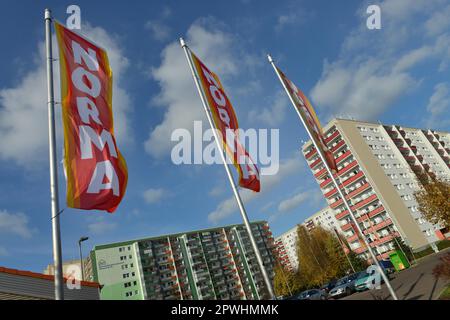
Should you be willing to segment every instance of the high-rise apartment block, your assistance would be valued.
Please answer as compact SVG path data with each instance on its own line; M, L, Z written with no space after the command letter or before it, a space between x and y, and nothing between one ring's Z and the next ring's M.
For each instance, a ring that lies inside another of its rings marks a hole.
M442 226L434 225L427 221L419 211L414 195L419 187L417 177L422 171L450 181L450 133L374 123L340 119L332 119L323 130L328 147L334 154L338 167L338 180L346 195L361 227L371 246L376 249L379 258L386 258L394 246L394 237L400 237L416 251L444 238ZM349 214L342 201L312 143L308 141L301 149L330 207L334 210L336 218L352 249L363 257L368 258L367 250L358 239L355 228L350 222Z
M243 224L228 226L135 240L96 246L91 253L94 277L103 287L101 293L101 299L239 299L265 299L269 297L259 266L247 232ZM267 271L270 278L273 279L274 258L272 252L275 244L267 222L260 221L251 223L252 230Z
M297 233L297 225L295 227L291 229L279 236L275 238L275 251L274 253L277 259L280 264L285 270L292 271L298 271L298 266L297 243L298 236Z

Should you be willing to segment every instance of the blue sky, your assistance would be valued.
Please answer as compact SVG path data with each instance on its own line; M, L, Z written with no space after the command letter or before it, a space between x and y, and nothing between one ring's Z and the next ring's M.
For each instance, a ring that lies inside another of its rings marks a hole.
M449 130L450 90L449 72L450 54L450 6L448 1L420 1L386 0L381 2L273 1L246 0L230 2L196 1L131 1L127 3L104 1L78 1L82 15L82 33L107 49L114 72L114 110L117 143L128 164L129 182L125 198L115 213L66 209L61 216L63 259L78 258L77 241L80 236L90 236L84 250L96 244L241 222L223 167L219 165L173 165L170 158L170 134L174 128L192 129L192 121L204 119L203 111L181 49L176 41L182 35L206 65L218 74L234 107L242 128L280 128L280 170L277 175L262 177L262 194L242 193L250 219L267 219L276 236L325 206L325 202L299 150L307 136L264 55L270 52L283 71L310 97L324 125L333 115L420 127ZM57 1L2 1L2 9L9 12L1 18L0 37L4 44L0 54L0 265L41 272L52 260L48 158L43 12L46 7L52 8L54 17L63 22L67 19L66 7L73 2ZM382 30L367 30L365 10L369 4L380 4ZM58 158L62 155L61 113L57 111ZM60 204L65 207L65 182L59 164Z

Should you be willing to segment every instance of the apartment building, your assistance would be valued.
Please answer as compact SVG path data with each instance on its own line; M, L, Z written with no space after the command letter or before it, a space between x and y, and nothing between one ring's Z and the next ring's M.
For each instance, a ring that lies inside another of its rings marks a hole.
M320 227L326 230L334 232L334 228L339 232L341 232L340 225L339 221L335 218L334 210L329 207L326 207L309 217L302 223L308 231L310 231L317 227Z
M358 221L371 246L376 249L379 258L386 258L394 246L394 237L400 237L415 250L419 250L445 237L441 231L441 226L429 223L418 210L418 206L413 193L418 190L417 175L422 171L450 180L450 134L426 129L407 128L397 125L389 125L341 119L334 119L323 128L327 145L334 154L338 167L338 180L356 215ZM364 258L368 258L367 248L362 245L350 220L349 214L310 140L303 145L302 151L312 172L337 220L352 249Z
M297 225L295 227L289 230L278 237L275 238L275 254L279 262L286 270L291 271L297 271L299 262L297 252L297 241L298 237L297 232Z
M246 230L244 225L231 225L217 228L199 230L96 246L91 253L94 277L103 287L101 293L101 299L122 299L133 300L156 299L160 300L173 299L189 300L218 299L265 299L269 296ZM269 276L273 279L274 258L273 253L274 241L268 224L264 220L251 223L252 230Z

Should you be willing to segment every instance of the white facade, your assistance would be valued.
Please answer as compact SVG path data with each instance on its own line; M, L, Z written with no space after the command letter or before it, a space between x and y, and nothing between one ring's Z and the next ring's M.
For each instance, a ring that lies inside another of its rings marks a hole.
M305 220L302 224L309 230L311 230L315 227L321 227L326 230L334 232L334 228L339 232L341 232L339 221L335 217L335 213L330 207L326 207L316 213Z
M277 246L278 252L281 258L287 257L288 262L285 266L294 271L298 270L298 262L299 264L296 247L298 237L297 234L297 226L279 236L275 238L275 242Z
M325 140L336 161L338 169L337 179L343 188L363 232L371 246L376 250L380 258L386 258L393 248L395 237L402 237L414 250L420 250L442 238L441 226L430 224L418 210L418 205L413 195L418 189L417 177L422 171L450 181L450 134L448 133L375 123L341 119L334 119L324 127ZM339 225L351 247L355 252L367 258L367 249L362 246L350 220L349 214L344 205L324 166L311 142L307 142L303 147L303 153L313 174L337 220Z

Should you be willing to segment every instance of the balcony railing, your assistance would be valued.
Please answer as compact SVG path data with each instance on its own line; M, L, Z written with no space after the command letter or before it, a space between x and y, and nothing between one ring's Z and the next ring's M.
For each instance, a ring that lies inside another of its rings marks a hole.
M377 224L375 224L369 228L365 230L364 229L364 234L367 234L372 233L381 229L389 225L392 225L393 221L389 218Z
M377 196L376 194L372 194L372 195L365 199L357 203L350 209L355 210L356 210L372 202L373 201L377 200Z
M340 134L338 130L336 130L336 131L332 133L329 137L325 138L325 142L328 144L330 142L335 138L339 136Z
M353 161L349 164L343 168L338 172L339 177L340 176L344 174L350 170L356 167L358 164L356 160Z

